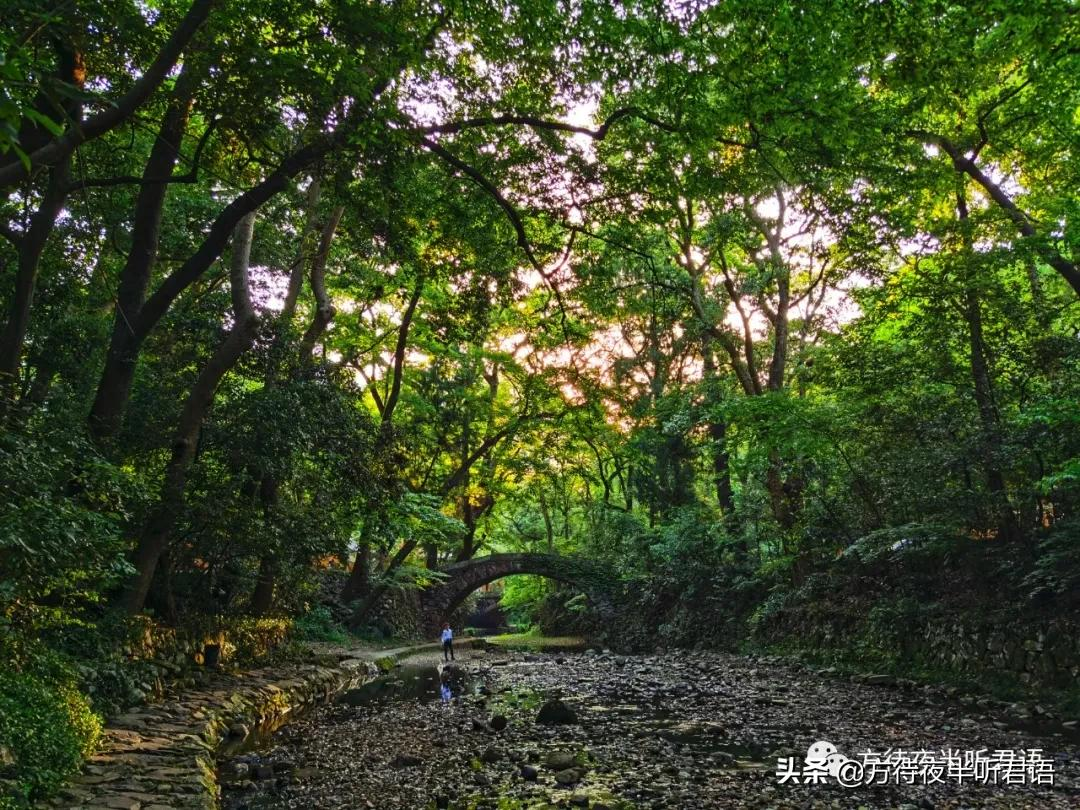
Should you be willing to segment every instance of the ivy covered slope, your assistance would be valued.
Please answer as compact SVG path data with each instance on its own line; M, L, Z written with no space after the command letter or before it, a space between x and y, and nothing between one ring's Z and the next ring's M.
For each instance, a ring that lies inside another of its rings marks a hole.
M1066 0L887 4L849 0L672 4L586 0L214 3L210 0L88 0L53 10L31 0L8 0L0 33L0 748L0 807L47 798L93 749L104 717L197 677L210 649L229 666L288 651L298 636L335 642L416 628L414 589L442 581L447 565L497 551L577 555L624 584L618 643L774 647L856 667L982 678L991 687L1068 699L1080 664L1080 281L1079 16ZM545 580L512 580L504 593L512 619L558 631L595 629L585 598Z

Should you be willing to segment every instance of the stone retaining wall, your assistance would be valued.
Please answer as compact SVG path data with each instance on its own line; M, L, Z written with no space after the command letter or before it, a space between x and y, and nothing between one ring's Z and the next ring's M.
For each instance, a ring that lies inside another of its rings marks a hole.
M414 650L398 650L375 657L347 657L333 665L306 664L284 669L261 669L234 675L216 674L206 687L185 692L176 699L144 706L109 721L100 750L85 765L81 774L45 807L123 810L216 810L219 792L215 774L215 753L226 738L238 741L262 728L280 725L290 713L298 713L341 692L376 677L389 662Z
M1080 677L1080 627L1065 620L1036 624L1010 625L1006 623L967 623L958 620L928 623L920 646L927 659L942 666L963 671L997 672L1014 676L1023 683L1050 686L1074 686Z
M780 611L757 628L757 640L822 653L830 651L858 653L861 644L867 644L899 663L921 665L965 674L996 675L1028 685L1056 688L1075 687L1080 677L1080 625L1070 618L1048 619L1018 618L1007 613L945 617L885 613L886 621L870 611L833 610L817 605Z

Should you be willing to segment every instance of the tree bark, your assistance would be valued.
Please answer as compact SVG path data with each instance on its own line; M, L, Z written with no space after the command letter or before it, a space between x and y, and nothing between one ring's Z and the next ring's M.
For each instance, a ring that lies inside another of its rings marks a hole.
M995 182L971 159L965 156L961 150L948 139L926 134L926 139L940 147L950 157L957 172L970 178L980 185L997 206L1004 211L1023 237L1035 240L1036 251L1043 260L1063 277L1079 296L1080 294L1080 270L1075 263L1047 244L1041 242L1030 218L1016 204L999 184Z
M342 600L347 603L354 600L364 598L370 588L370 547L368 543L361 540L357 550L356 557L348 579L341 595Z
M120 277L112 332L103 375L90 411L89 424L91 435L99 442L105 442L119 432L125 407L129 397L137 354L131 343L132 323L140 312L157 258L163 209L168 187L168 180L173 174L189 119L195 83L186 67L178 80L142 174L142 182L137 198L129 253Z
M344 125L328 137L324 137L292 154L267 178L231 202L215 219L207 236L196 251L175 271L167 277L134 314L128 314L120 344L110 350L95 398L95 408L100 401L105 410L95 419L104 425L118 425L122 414L127 406L138 358L143 342L172 305L173 301L204 274L223 251L240 221L285 188L290 179L330 150L343 136ZM107 430L100 428L99 438L111 438Z
M392 423L392 419L400 394L403 378L409 331L423 288L423 277L418 278L403 315L398 330L397 340L395 345L391 386L384 403L381 414L383 426L388 426Z
M722 418L717 416L710 416L707 425L708 432L712 445L714 483L718 506L725 515L734 510L733 491L730 476L730 459L726 444L726 424ZM707 336L703 341L703 359L704 377L709 395L708 403L715 406L715 389L718 384L715 361L709 340Z
M321 234L318 248L311 262L310 282L316 301L316 309L312 321L301 342L301 363L310 363L312 348L328 327L335 313L325 287L325 271L330 246L344 210L343 206L338 206L333 211ZM277 549L271 548L260 556L259 574L251 600L251 610L258 616L271 610L278 566ZM293 281L296 277L302 278L307 232L305 228L296 260L299 265L291 268L288 294L278 323L284 327L294 312L302 283ZM265 525L268 533L273 531L272 524L276 510L280 485L276 475L265 471L261 477L260 495L263 505ZM312 228L319 194L319 181L315 179L309 192L308 226ZM272 369L265 380L266 390L278 384Z
M543 489L541 488L538 496L538 500L545 528L546 542L546 546L548 553L554 553L554 531L550 511Z
M253 615L260 616L267 615L272 610L275 587L276 573L275 559L270 555L263 555L260 561L260 566L255 587L252 594L250 605L250 611Z
M103 135L125 122L145 103L173 69L182 53L207 18L216 0L195 0L185 16L156 57L126 94L86 121L71 127L64 133L29 154L30 170L19 159L0 167L0 189L9 189L30 176L41 166L61 164L68 160L79 145Z
M975 258L970 235L967 230L969 213L962 186L957 194L957 208L965 251L964 259L968 264L965 292L965 317L968 329L973 392L980 418L983 467L995 514L994 518L1000 535L1007 540L1015 539L1018 533L1014 512L1009 501L1004 475L997 460L1001 445L999 424L991 376L984 339L980 295L972 265Z
M310 282L315 301L315 310L312 321L301 340L301 350L305 362L309 362L316 342L328 327L336 312L325 286L325 272L330 246L344 211L344 206L336 206L321 234L318 250L312 260Z
M17 265L14 290L11 298L7 321L0 337L0 410L13 403L17 397L23 348L30 321L33 300L42 254L65 202L70 168L70 155L52 170L41 203L31 218L27 232L19 237L17 243Z
M404 543L387 565L383 573L383 578L373 587L368 588L366 594L360 600L350 620L350 625L356 627L363 623L369 613L387 591L389 586L389 575L395 571L404 563L419 544L417 540L411 540Z
M309 237L317 231L317 222L318 206L321 195L321 180L317 177L312 179L307 192L307 208L304 227L296 255L289 269L289 279L287 291L279 321L283 326L293 318L303 283L304 269L307 265Z
M185 402L172 443L171 456L166 469L159 501L149 518L133 555L133 562L136 572L129 583L123 598L124 606L130 615L142 611L159 560L168 543L174 525L183 507L188 473L195 456L202 425L211 408L218 385L253 343L258 321L250 300L247 277L254 218L254 213L241 218L237 228L230 270L230 282L234 324L199 374Z

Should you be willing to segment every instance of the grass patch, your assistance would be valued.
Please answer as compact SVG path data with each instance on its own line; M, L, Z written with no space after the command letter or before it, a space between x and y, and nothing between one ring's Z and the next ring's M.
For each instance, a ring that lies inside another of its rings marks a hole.
M528 632L487 637L486 641L495 646L507 649L531 652L546 651L583 651L588 645L584 638L572 636L554 637L546 637L533 632Z

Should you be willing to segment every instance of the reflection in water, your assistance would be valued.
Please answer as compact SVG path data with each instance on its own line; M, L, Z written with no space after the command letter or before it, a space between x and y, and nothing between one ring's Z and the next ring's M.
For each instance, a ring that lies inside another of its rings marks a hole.
M443 703L449 702L452 697L451 684L451 677L452 671L448 666L444 666L440 671L440 692Z

